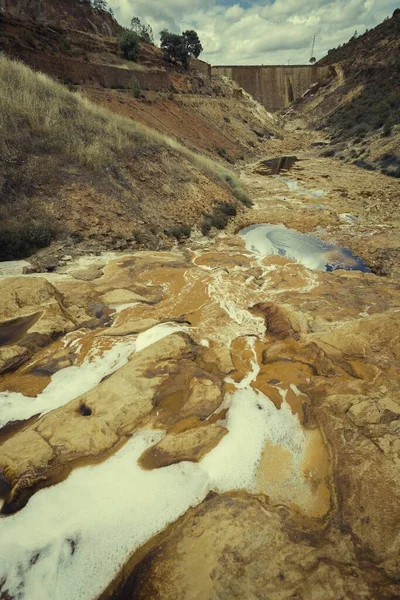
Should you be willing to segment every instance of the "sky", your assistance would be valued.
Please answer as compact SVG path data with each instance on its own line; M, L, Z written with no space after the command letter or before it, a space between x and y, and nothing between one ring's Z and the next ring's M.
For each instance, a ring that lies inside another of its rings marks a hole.
M389 16L400 6L399 0L108 0L118 21L124 26L128 26L132 17L137 15L143 23L152 25L155 36L155 43L159 45L159 32L164 28L176 33L195 28L205 49L200 58L214 65L306 64L311 56L312 38L316 35L314 55L318 59L324 57L329 49L349 40L356 30L360 33L372 28Z

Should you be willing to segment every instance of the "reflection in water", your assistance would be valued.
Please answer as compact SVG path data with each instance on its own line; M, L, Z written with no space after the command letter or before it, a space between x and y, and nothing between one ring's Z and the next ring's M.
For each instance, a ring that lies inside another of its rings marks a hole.
M28 331L39 319L42 313L39 311L35 313L27 316L16 318L0 323L0 346L14 345L23 338Z
M279 158L269 159L260 162L259 165L255 171L255 173L263 175L276 175L283 171L287 171L291 169L298 160L296 156L284 156Z
M333 271L338 269L355 270L366 272L370 271L359 257L354 256L349 249L329 244L310 234L303 234L282 225L259 224L245 228L239 233L244 237L247 249L253 252L264 255L278 255L292 259L312 270L318 270Z

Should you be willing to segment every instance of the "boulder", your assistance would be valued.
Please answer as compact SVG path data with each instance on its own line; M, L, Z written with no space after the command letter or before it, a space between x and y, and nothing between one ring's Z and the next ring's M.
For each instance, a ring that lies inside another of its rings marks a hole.
M76 329L77 323L76 319L65 307L63 303L63 297L52 284L41 278L31 278L17 277L0 281L0 345L4 347L14 346L12 350L3 350L0 356L0 370L4 371L8 368L12 368L17 360L16 366L20 365L22 361L27 359L34 350L47 344L57 336Z
M163 467L183 461L198 462L210 451L213 449L228 432L226 428L211 424L203 427L194 428L184 432L176 434L169 434L158 443L143 453L139 460L140 465L147 470Z

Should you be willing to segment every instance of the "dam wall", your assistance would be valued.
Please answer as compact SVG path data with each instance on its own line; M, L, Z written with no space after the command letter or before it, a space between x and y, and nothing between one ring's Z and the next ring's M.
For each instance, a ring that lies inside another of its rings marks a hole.
M330 66L304 65L266 66L212 66L212 75L222 75L228 77L249 93L270 112L276 112L288 106L303 95L314 83L322 81L330 75Z

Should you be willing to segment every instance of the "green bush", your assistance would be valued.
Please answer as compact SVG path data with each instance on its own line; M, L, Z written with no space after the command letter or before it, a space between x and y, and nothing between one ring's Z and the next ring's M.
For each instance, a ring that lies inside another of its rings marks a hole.
M138 35L134 31L124 30L118 38L118 44L124 58L128 59L126 60L136 61L139 51L139 44L140 40Z
M220 203L218 207L218 210L228 216L236 216L237 212L236 208L233 204L229 203Z
M187 225L176 225L178 226L174 226L166 231L166 233L169 237L173 237L177 239L179 241L181 241L181 239L190 237L191 231L191 227Z
M205 215L204 219L201 224L200 227L201 231L204 236L208 234L210 231L212 227L211 219L210 215Z
M132 91L135 98L139 98L141 95L141 88L136 76L134 75L133 74L132 81Z
M211 216L210 221L211 219L211 225L217 229L221 230L224 229L227 225L229 221L229 216L217 209Z
M55 236L54 230L50 227L48 223L39 221L33 222L21 220L23 222L7 224L3 222L0 227L0 261L11 260L26 258L39 249L48 246Z

